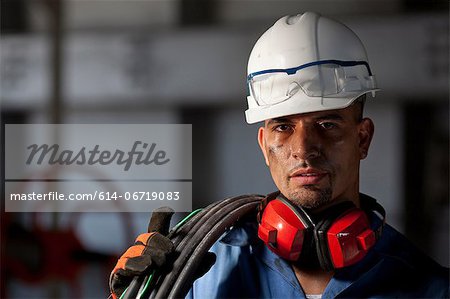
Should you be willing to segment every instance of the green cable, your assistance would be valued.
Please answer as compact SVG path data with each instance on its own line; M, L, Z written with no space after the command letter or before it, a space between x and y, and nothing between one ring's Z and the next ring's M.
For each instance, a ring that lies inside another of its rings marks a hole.
M149 278L148 278L146 283L142 291L143 292L141 292L137 295L136 299L141 299L141 297L146 291L156 271L154 270L149 276Z
M122 294L119 299L123 299L124 295L125 295L128 289L128 287L127 287Z
M174 226L173 231L177 230L177 229L190 219L192 217L196 214L202 210L202 208L198 208L200 209L195 210L188 215L183 219L176 225Z

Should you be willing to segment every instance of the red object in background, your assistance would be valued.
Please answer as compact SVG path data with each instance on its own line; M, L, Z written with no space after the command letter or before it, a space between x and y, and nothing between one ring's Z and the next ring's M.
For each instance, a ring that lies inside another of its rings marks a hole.
M45 231L41 229L37 229L33 233L41 243L43 256L42 257L43 263L40 275L40 279L57 278L63 278L68 281L72 281L76 280L77 275L82 268L83 264L82 262L77 260L76 255L85 250L75 233L72 229L60 230L51 230ZM28 276L24 271L19 277L27 278L25 279L31 281L36 277Z
M82 289L78 286L79 274L85 265L89 262L101 263L105 268L105 289L108 289L107 283L110 272L118 257L86 250L83 246L76 233L75 228L83 211L79 210L71 214L69 229L42 229L37 220L37 216L41 213L34 213L32 219L32 229L25 228L19 220L20 213L6 213L2 210L0 219L1 223L1 273L0 298L7 298L7 280L13 278L29 283L37 284L53 280L67 282L71 287L73 297L82 298ZM126 244L131 244L134 236L130 213L119 212L119 216L123 224L124 234L130 240L125 240ZM51 179L55 172L65 170L57 166L50 168L45 172L32 174L26 179ZM115 191L114 186L103 173L94 170L86 174L98 178L105 178L100 184L107 190ZM27 181L25 179L17 190L26 190ZM121 207L117 201L117 211L121 211ZM52 190L48 185L46 190Z
M2 262L1 273L1 298L8 298L7 281L13 279L27 283L46 287L49 282L66 283L70 288L71 297L82 298L82 289L79 284L81 272L89 262L94 262L103 266L105 273L105 291L107 291L107 283L109 274L117 257L86 250L82 244L73 228L77 222L78 217L75 216L69 229L59 230L42 229L37 223L35 214L32 229L27 229L16 220L18 213L2 213L1 222L1 258ZM130 220L128 216L121 215L125 219ZM126 225L127 230L132 228ZM75 212L74 216L80 214Z
M85 263L81 258L86 252L73 229L59 230L46 230L36 227L30 232L17 223L12 222L11 216L6 223L2 223L2 227L5 228L2 233L2 270L3 282L8 278L16 278L25 282L35 284L52 280L50 279L65 281L70 285L74 294L80 294L80 290L77 284L78 280L77 278ZM3 286L2 296L6 295L5 286Z

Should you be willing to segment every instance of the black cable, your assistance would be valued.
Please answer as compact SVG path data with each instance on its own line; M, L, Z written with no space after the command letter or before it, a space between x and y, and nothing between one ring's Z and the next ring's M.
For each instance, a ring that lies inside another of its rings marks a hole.
M149 298L165 298L165 296L157 296L157 291L161 288L161 284L165 281L169 280L171 282L165 282L166 286L174 281L177 278L172 276L174 272L178 272L181 270L173 270L183 267L184 263L188 257L188 254L194 250L195 246L200 240L201 236L194 239L195 234L196 234L203 229L206 222L212 217L217 214L222 214L225 207L230 204L237 205L236 202L243 202L247 201L249 197L253 197L258 195L243 195L235 197L230 197L224 200L211 204L204 209L199 216L182 226L179 233L173 235L172 239L176 248L174 253L178 255L172 266L173 266L171 270L166 272L162 271L158 277L151 294ZM197 240L195 244L193 240Z
M196 224L188 235L180 243L178 249L181 249L180 254L174 262L172 270L168 273L166 275L159 289L156 293L155 298L167 298L169 293L187 261L191 256L196 247L221 219L225 217L239 207L251 201L259 201L263 198L260 196L248 196L246 197L241 197L238 199L232 199L228 201L223 205L219 205L221 208L216 207L206 214L205 221L201 221L202 223L198 229L194 229L200 222ZM153 299L153 293L151 297Z
M190 232L195 233L196 229L202 225L196 222L203 218L202 224L207 218L202 217L209 217L228 204L237 200L254 196L260 196L258 195L240 195L242 196L230 197L225 199L211 204L204 208L199 214L196 218L197 221L187 223L181 227L180 232L176 234L170 235L168 236L174 243L177 248L180 242L179 237L182 232ZM186 235L182 235L183 239Z
M256 205L263 199L263 196L257 195L244 195L233 197L211 204L195 215L180 227L177 227L168 234L168 238L171 239L175 246L175 254L178 254L172 265L171 270L163 269L159 269L158 273L154 275L152 283L153 287L149 298L167 298L169 292L171 292L175 283L177 294L188 291L193 283L193 274L197 268L200 260L223 233L227 227L229 227L245 214L255 209ZM135 298L149 278L148 274L135 277L130 284L123 297L124 299Z
M131 282L128 287L125 291L125 294L120 298L124 299L127 299L136 298L141 287L148 277L143 275L141 276L135 276Z
M183 298L186 296L194 281L194 275L202 258L205 254L225 231L229 227L244 215L256 210L256 206L259 204L259 200L256 202L247 203L231 212L218 222L215 225L206 235L197 246L183 268L176 281L173 285L167 298Z
M178 227L178 228L170 232L167 237L173 241L176 249L178 243L179 244L181 240L182 241L187 232L192 228L192 226L196 224L209 210L208 208L212 208L217 205L221 203L221 201L212 204L195 215L185 223L182 227ZM128 287L125 294L123 295L122 299L132 299L137 297L139 291L142 287L142 284L146 282L150 275L147 272L145 275L135 276ZM153 281L156 281L155 286L157 289L160 282L159 277L155 277Z

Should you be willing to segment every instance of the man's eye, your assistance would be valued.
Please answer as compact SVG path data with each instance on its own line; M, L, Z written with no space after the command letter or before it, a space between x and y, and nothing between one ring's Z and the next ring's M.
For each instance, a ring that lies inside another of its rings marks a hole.
M291 128L291 126L283 124L279 125L278 125L274 127L274 130L280 132L286 132L290 130Z
M328 130L333 129L337 127L335 123L329 122L323 122L319 124L321 125L320 126L326 130Z

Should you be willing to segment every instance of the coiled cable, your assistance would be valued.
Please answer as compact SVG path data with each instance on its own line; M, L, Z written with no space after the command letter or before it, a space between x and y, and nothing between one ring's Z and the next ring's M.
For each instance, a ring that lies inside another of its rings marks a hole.
M175 246L175 258L171 264L172 266L139 276L135 277L127 289L124 293L123 299L136 298L148 298L152 299L167 298L184 298L189 290L192 286L197 268L202 259L212 246L220 237L224 232L240 219L250 213L256 213L256 209L258 205L264 197L260 195L241 195L243 196L231 197L221 201L213 203L200 211L195 211L194 215L188 215L189 218L173 228L167 237L172 240ZM151 292L147 289L151 283Z

